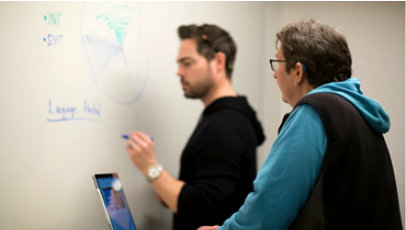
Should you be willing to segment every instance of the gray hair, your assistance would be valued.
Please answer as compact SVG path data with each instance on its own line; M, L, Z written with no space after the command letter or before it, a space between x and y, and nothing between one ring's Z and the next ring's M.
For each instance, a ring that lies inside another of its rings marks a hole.
M306 70L307 78L310 84L315 87L329 82L338 81L343 81L351 77L352 72L351 68L352 60L350 51L345 37L337 29L326 24L319 23L313 19L303 19L296 22L288 24L277 33L276 46L280 45L283 53L287 61L286 70L288 72L299 62L306 66Z

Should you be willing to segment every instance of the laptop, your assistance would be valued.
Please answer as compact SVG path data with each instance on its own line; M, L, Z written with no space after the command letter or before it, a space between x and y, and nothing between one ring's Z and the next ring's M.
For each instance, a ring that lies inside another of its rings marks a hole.
M119 177L117 173L104 173L102 174L94 174L93 179L99 195L101 199L106 216L111 230L137 230L131 214L129 207L127 203Z

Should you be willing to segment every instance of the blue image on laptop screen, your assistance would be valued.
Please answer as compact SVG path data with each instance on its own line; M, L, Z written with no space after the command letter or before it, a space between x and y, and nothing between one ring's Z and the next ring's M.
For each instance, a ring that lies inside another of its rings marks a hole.
M112 225L114 230L136 230L136 228L132 218L131 213L129 209L118 177L100 177L96 179L98 184L102 195L103 200L111 220Z

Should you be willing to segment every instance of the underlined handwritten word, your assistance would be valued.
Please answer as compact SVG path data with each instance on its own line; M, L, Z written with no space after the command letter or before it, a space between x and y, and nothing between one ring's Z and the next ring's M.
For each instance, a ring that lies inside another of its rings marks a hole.
M90 102L86 100L77 105L68 104L70 105L60 104L52 100L48 100L48 111L47 122L62 122L78 120L87 120L100 121L102 114L102 107L100 102Z

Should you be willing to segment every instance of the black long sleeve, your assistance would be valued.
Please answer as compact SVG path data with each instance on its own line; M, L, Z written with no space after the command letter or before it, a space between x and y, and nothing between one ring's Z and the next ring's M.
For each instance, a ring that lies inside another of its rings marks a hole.
M183 152L181 160L181 167L179 179L186 182L178 198L178 212L174 218L174 230L193 229L203 225L220 225L241 206L247 194L252 191L252 183L256 175L256 146L263 141L258 135L252 121L257 120L240 111L225 105L235 105L235 100L227 98L207 108L204 112L201 120L191 137Z

